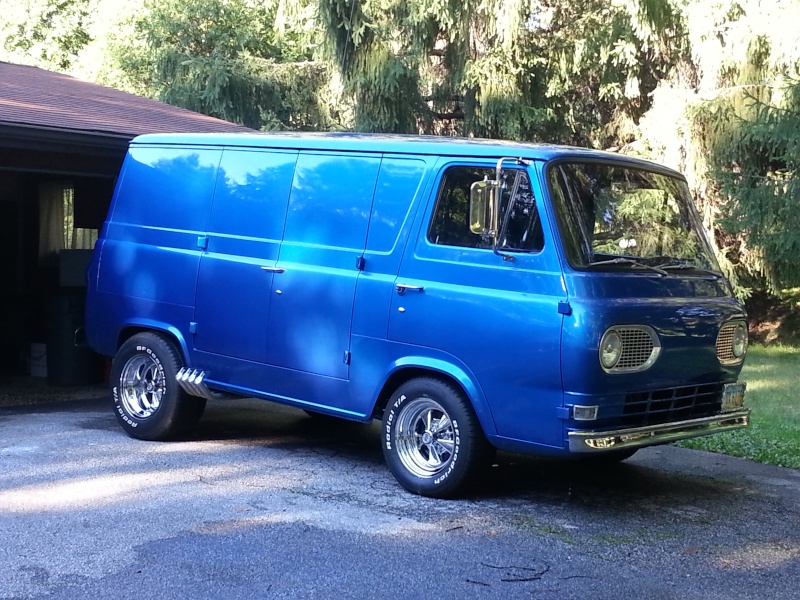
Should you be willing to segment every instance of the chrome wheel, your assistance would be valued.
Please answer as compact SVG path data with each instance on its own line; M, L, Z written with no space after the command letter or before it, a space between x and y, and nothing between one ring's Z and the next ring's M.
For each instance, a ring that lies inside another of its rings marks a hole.
M110 379L114 413L120 426L132 437L143 440L164 440L175 439L189 432L201 417L206 403L205 399L188 395L177 383L177 373L186 365L175 340L157 332L142 332L134 335L123 343L113 361Z
M461 389L454 383L433 377L420 377L410 379L398 387L388 400L382 419L382 447L387 464L398 482L410 492L434 498L450 498L461 494L492 456L492 449L484 435L470 402Z
M164 371L153 357L148 354L137 354L128 360L123 367L120 377L121 402L126 412L132 417L139 419L146 419L152 416L159 408L166 389Z
M398 417L396 442L397 446L397 455L405 468L416 476L424 478L434 477L446 469L452 460L455 447L455 436L453 424L448 414L440 404L428 398L423 397L411 401L405 406Z

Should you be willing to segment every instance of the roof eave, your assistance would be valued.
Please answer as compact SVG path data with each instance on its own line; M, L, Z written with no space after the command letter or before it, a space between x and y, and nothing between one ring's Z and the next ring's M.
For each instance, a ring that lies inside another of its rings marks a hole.
M134 135L128 134L46 127L28 124L0 122L0 146L44 151L102 155L107 154L108 150L124 151Z

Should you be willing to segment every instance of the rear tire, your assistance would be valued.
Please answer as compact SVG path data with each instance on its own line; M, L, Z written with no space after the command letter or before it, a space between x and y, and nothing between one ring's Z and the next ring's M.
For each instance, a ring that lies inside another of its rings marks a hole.
M206 400L188 394L178 385L176 375L184 363L180 353L171 341L158 334L147 332L134 335L124 343L113 360L110 381L115 416L123 429L132 437L144 440L170 440L185 434L194 427L204 411Z
M480 474L481 469L487 466L494 452L486 439L471 405L460 389L447 382L433 378L419 378L411 380L400 386L390 399L384 413L382 425L382 443L385 459L391 472L402 486L410 492L434 498L448 498L461 494L471 480Z

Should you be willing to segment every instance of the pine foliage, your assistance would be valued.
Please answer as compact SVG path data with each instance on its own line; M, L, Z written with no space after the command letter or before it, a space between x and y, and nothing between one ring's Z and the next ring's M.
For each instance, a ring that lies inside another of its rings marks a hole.
M697 118L705 118L715 179L719 182L723 202L724 228L739 240L738 249L742 265L751 276L762 278L771 292L800 285L800 80L793 78L786 76L773 78L771 82L746 85L730 97L722 97L704 106Z
M677 48L669 41L676 36L681 22L668 0L588 0L579 6L567 0L532 2L520 0L471 0L464 2L433 0L319 0L319 18L325 29L327 56L344 80L344 93L354 98L356 130L443 133L519 139L545 139L604 145L623 135L648 107L648 95L672 61Z
M313 64L310 53L277 36L274 27L278 7L244 0L145 0L144 11L134 17L130 35L118 41L113 55L127 82L133 89L168 103L258 129L327 129L332 123L324 102L324 89L327 85L328 72L324 65Z
M684 7L690 56L675 67L654 93L655 105L644 120L639 143L646 153L687 173L719 257L740 297L748 297L752 288L765 288L775 292L783 288L800 285L800 192L797 181L800 156L800 38L794 25L800 18L799 0L775 0L767 4L756 0L718 0L713 3L693 0Z

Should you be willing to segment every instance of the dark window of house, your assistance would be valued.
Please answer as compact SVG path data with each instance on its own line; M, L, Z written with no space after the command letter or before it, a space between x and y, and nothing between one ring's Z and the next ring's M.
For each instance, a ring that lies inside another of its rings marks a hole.
M469 227L469 197L471 184L486 178L493 179L495 175L494 168L452 167L445 172L439 189L436 206L428 235L429 240L435 244L464 247L492 249L492 239L472 233ZM505 170L502 190L500 222L505 222L505 234L498 245L499 249L508 251L539 252L543 247L543 234L535 200L527 173L521 170ZM512 191L516 196L509 215L507 214Z

